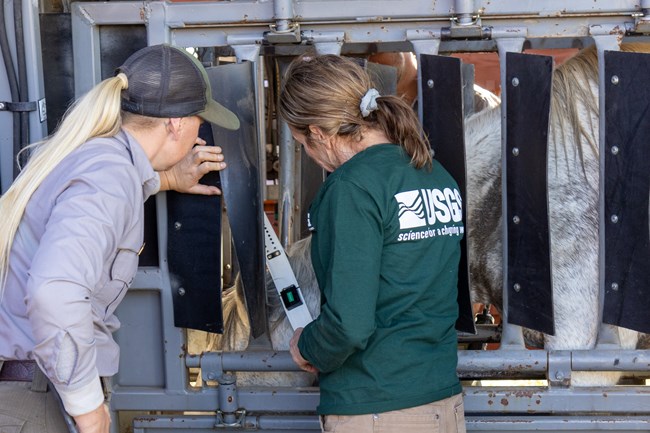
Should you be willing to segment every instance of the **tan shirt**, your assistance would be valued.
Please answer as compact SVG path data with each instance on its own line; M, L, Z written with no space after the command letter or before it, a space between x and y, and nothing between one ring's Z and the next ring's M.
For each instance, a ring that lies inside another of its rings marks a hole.
M61 396L67 411L73 416L85 413L97 407L104 400L98 376L112 376L118 369L119 349L111 335L120 325L113 312L124 296L137 270L138 254L143 243L144 223L144 201L159 190L160 181L140 145L123 130L116 137L90 140L63 160L44 181L31 198L18 229L11 251L7 282L0 306L0 359L9 360L34 359L52 382Z

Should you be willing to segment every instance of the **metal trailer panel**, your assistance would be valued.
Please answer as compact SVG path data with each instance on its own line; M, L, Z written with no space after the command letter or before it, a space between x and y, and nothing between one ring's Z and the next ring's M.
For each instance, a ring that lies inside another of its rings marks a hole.
M647 431L650 427L650 419L646 417L609 417L605 416L593 417L549 417L542 419L535 417L510 417L498 416L480 417L468 416L466 420L467 431L476 432L503 432L529 430L544 432L550 432L561 431L569 433L580 433L598 431L615 431L619 433L630 433L642 431ZM137 418L134 423L134 433L151 433L172 431L181 433L214 432L215 425L219 425L219 431L242 431L242 427L230 427L218 424L217 416L192 417L186 416L179 417L161 417L153 419ZM321 431L318 417L314 416L294 417L246 416L242 418L246 429L255 429L280 433L303 433Z

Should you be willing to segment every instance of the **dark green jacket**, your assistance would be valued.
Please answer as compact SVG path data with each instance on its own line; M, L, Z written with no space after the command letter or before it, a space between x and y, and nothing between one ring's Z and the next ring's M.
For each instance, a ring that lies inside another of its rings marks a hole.
M305 328L298 345L302 355L320 370L321 402L318 413L345 415L383 412L421 405L449 397L462 391L456 374L457 356L457 335L454 327L457 316L457 280L460 251L459 243L463 235L462 206L457 183L435 160L432 171L414 169L400 147L392 144L374 145L357 154L328 177L311 206L309 223L312 231L312 260L322 294L321 315Z

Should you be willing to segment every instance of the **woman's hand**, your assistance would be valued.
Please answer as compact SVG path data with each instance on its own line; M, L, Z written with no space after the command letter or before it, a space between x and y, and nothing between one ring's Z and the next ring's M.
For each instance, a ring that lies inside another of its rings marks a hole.
M110 417L108 406L105 404L101 404L98 408L88 413L76 416L74 418L79 433L109 433Z
M295 330L295 331L290 341L290 352L292 356L293 361L303 370L312 373L318 373L318 369L302 357L302 356L297 345L301 334L302 334L303 328L299 328Z
M167 170L159 172L161 181L160 191L169 190L174 190L179 192L206 195L221 195L221 190L215 186L210 186L199 183L200 179L207 173L211 171L220 171L226 167L222 150L219 146L205 146L206 142L198 137L196 146L179 162Z

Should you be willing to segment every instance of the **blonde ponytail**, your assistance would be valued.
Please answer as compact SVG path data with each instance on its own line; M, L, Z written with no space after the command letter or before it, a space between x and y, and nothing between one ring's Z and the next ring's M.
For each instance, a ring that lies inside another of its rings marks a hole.
M91 138L115 136L120 129L122 123L121 114L121 90L128 88L128 80L125 74L121 73L115 77L104 80L73 104L67 112L56 132L44 141L30 145L27 149L32 150L32 155L28 163L5 194L0 197L0 217L3 221L0 225L0 301L3 294L8 272L9 256L15 235L26 207L32 195L43 181L64 158Z

